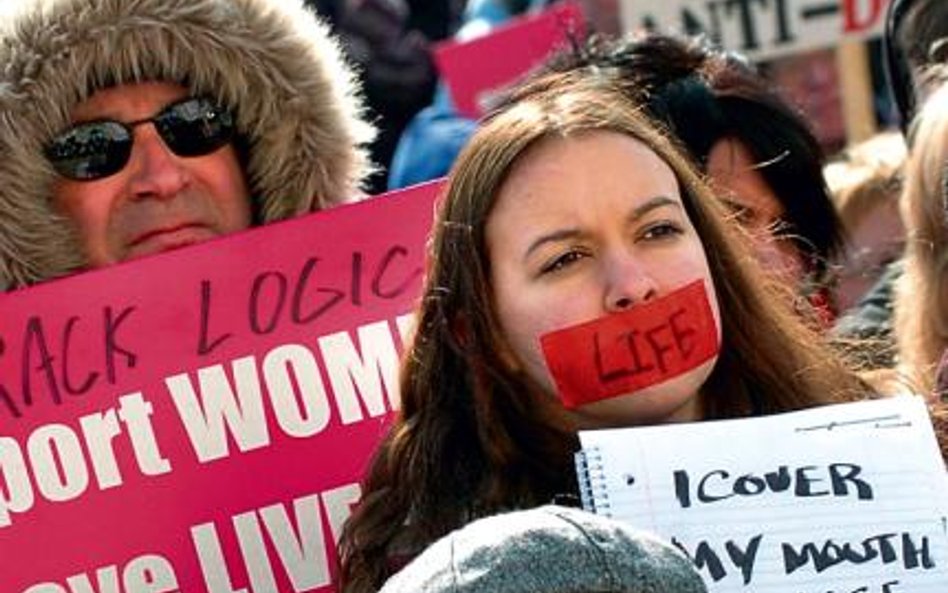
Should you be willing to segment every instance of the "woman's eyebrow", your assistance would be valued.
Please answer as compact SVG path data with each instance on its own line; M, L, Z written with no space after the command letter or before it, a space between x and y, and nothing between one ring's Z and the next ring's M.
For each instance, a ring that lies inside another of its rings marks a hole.
M663 195L651 198L645 202L634 208L627 218L628 223L636 222L652 211L659 208L667 206L673 206L681 209L683 204L679 201Z
M657 196L649 199L632 210L626 218L629 223L633 223L639 220L652 211L661 207L672 206L681 209L682 205L679 201L666 196ZM574 238L581 235L582 231L577 228L563 228L540 236L530 243L524 254L524 260L532 253L542 246L548 243L553 243Z
M545 244L559 242L568 239L574 238L581 235L581 231L576 228L564 228L540 236L530 243L524 254L523 259L527 259L531 253L535 251Z

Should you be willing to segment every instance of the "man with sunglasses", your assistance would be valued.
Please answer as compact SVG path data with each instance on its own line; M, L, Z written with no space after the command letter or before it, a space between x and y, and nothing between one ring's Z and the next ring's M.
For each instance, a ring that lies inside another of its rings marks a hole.
M362 119L362 104L354 89L351 76L325 26L297 0L12 0L0 42L0 288L17 288L73 272L174 249L238 230L305 213L353 199L369 166L363 148L374 132Z

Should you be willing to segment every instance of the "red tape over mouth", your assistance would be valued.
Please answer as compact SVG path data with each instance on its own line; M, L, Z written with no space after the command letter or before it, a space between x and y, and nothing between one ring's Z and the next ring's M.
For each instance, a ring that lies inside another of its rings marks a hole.
M715 356L719 349L718 331L703 282L698 280L661 298L633 307L627 311L549 333L540 338L541 346L560 398L566 408L573 409L586 404L630 393L666 381L697 367Z

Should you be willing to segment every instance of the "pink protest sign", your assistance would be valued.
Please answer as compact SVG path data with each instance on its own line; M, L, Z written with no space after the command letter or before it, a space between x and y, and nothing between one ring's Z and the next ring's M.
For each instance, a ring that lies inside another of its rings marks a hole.
M360 494L358 485L373 450L398 404L397 366L421 284L425 240L431 224L436 183L130 263L0 296L0 591L7 593L200 593L329 592L339 529Z
M448 42L437 45L434 55L439 70L450 90L458 113L467 117L476 118L483 114L492 97L517 81L556 50L567 46L570 38L581 39L584 29L583 15L577 4L566 1L541 13L516 19L485 36L464 42Z
M704 363L716 355L719 348L719 333L703 281L698 280L660 298L634 306L629 310L549 333L541 337L541 346L559 395L566 408L574 409L585 404L628 394L671 379Z

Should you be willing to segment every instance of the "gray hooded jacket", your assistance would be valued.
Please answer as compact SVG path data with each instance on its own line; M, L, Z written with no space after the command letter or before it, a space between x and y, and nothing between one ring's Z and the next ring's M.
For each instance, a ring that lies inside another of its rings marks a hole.
M212 96L235 112L238 131L248 146L247 175L258 220L267 223L353 199L369 165L363 146L373 138L373 128L362 120L363 108L350 72L326 26L302 6L302 0L5 0L0 24L0 289L24 286L84 268L83 257L70 223L53 209L51 189L55 174L43 155L43 146L69 125L72 108L101 88L137 81L165 81L183 84L197 94Z

